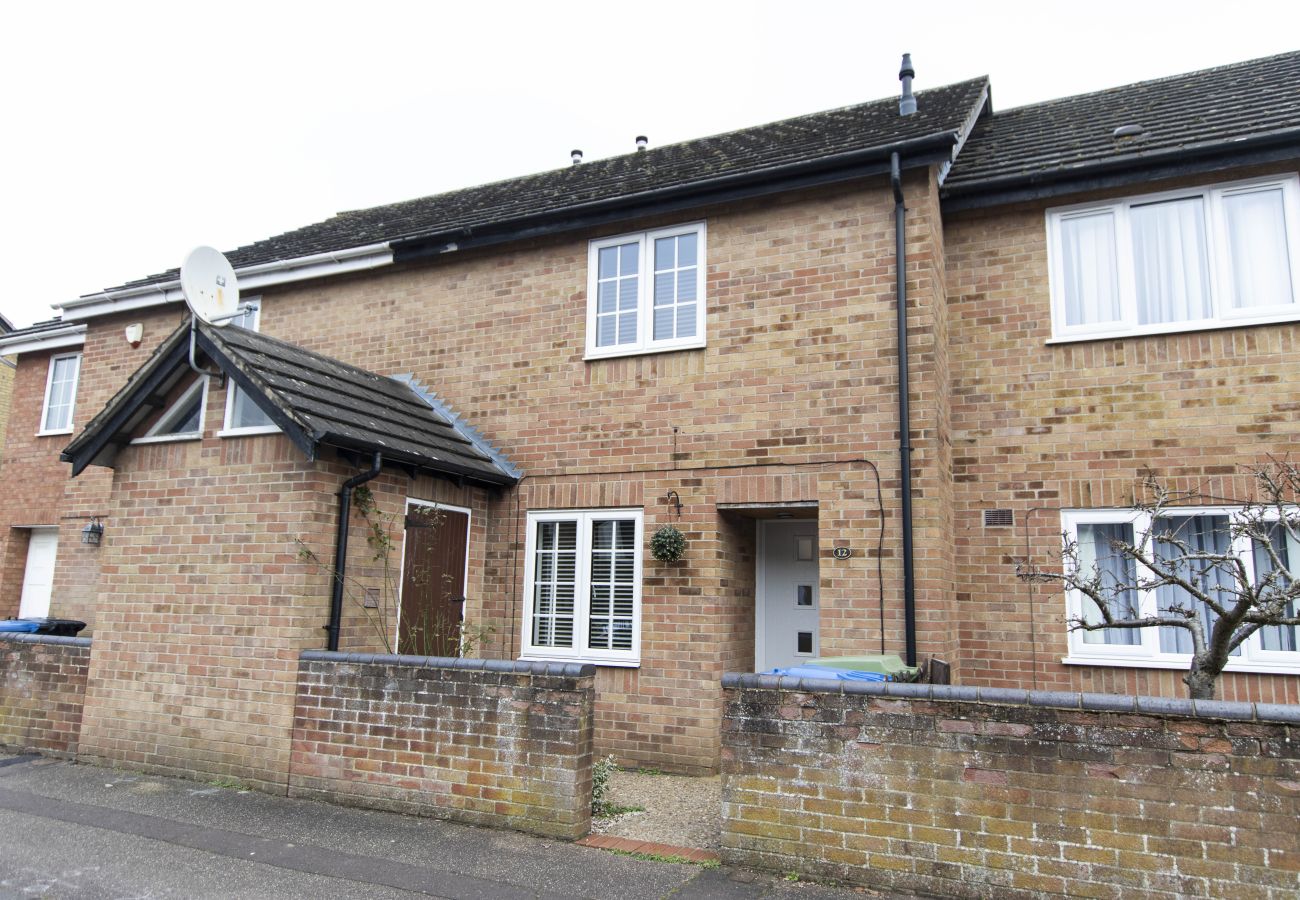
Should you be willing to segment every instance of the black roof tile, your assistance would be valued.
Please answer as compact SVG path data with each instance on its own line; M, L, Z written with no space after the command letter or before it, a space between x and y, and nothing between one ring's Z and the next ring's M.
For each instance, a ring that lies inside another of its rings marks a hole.
M307 453L314 457L321 445L365 453L380 452L387 462L408 465L485 484L502 485L514 483L518 477L476 433L449 418L406 382L367 371L271 337L234 326L219 328L200 323L195 337L199 349L232 379ZM111 465L117 448L147 416L146 400L188 372L188 322L167 338L106 406L66 448L61 457L74 465L74 475L90 464Z
M257 392L302 426L314 443L369 452L381 452L390 462L402 462L499 484L512 483L516 478L499 468L488 453L456 429L453 424L422 399L407 383L361 369L260 333L233 326L220 328L199 324L204 347L210 346L219 363L233 363L261 389Z
M556 214L592 203L630 198L646 192L690 186L708 178L757 174L795 164L818 161L837 154L881 148L883 156L892 144L960 132L988 88L986 77L918 92L918 113L905 117L899 116L897 96L754 127L408 201L341 213L327 220L239 248L226 254L236 268L379 243L428 236ZM127 288L176 278L176 269L119 286Z
M1066 177L1128 157L1141 158L1182 150L1188 153L1226 147L1247 138L1300 130L1300 51L1260 59L1107 89L998 112L984 117L972 132L945 182L945 195L956 195L1019 179ZM1141 136L1116 139L1114 129L1126 125L1142 126Z

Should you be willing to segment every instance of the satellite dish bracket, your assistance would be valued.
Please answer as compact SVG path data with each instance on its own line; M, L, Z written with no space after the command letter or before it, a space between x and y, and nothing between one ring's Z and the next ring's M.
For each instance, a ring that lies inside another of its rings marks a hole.
M220 377L225 374L221 371L210 371L203 368L198 365L196 359L196 341L197 319L191 316L191 324L189 340L189 354L188 359L190 367L196 374L212 377Z

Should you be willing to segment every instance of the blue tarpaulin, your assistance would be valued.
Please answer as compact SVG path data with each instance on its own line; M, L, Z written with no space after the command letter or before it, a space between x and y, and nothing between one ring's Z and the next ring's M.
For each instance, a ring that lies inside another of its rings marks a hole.
M27 633L34 633L40 627L38 623L31 621L14 619L16 620L6 620L0 621L0 632L5 632L12 633L16 632Z

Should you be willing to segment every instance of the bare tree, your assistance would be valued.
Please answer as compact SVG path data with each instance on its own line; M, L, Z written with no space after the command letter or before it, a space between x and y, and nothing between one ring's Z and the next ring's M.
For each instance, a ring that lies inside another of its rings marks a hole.
M1191 535L1183 527L1191 520L1179 511L1197 497L1172 491L1151 473L1143 479L1143 498L1134 500L1133 509L1151 525L1135 533L1132 542L1110 538L1108 566L1095 556L1089 561L1072 535L1063 535L1062 566L1059 571L1029 570L1023 562L1018 568L1020 575L1059 582L1065 590L1081 594L1083 611L1069 617L1070 631L1164 628L1179 629L1190 637L1191 663L1184 680L1193 699L1213 698L1218 678L1236 650L1261 628L1300 626L1297 604L1300 593L1300 555L1287 549L1300 546L1300 467L1288 460L1269 459L1266 465L1251 468L1255 497L1235 507L1215 536ZM1161 590L1164 601L1153 611L1140 612L1137 597ZM1285 639L1294 643L1295 631Z

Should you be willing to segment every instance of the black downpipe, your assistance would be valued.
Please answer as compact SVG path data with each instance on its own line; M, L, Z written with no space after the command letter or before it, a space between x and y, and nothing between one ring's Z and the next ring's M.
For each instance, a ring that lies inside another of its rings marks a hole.
M911 488L911 460L909 386L905 233L905 208L901 180L901 166L898 152L893 152L890 159L890 176L895 202L897 307L899 440L903 551L905 633L905 661L908 666L917 665L914 555L913 550L913 518Z
M382 457L380 452L374 452L371 470L354 476L345 481L339 491L339 513L334 574L329 623L326 627L328 637L327 646L328 651L337 651L339 647L346 566L350 511L353 489L377 477L382 470Z

